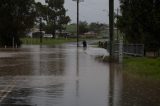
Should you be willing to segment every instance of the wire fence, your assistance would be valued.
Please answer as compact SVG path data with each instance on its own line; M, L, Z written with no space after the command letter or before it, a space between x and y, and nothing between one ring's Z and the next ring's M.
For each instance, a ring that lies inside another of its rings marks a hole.
M123 44L123 54L125 55L138 56L144 56L145 52L144 54L144 44ZM117 43L114 45L114 49L115 53L118 53L119 51L119 43Z

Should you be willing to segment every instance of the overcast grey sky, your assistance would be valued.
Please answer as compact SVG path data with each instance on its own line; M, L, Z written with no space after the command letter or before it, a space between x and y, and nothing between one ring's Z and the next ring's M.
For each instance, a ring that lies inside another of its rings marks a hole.
M90 23L92 22L96 22L107 23L108 25L109 21L108 16L109 4L109 0L84 0L84 2L81 2L80 5L80 20L82 21L86 21ZM74 22L75 24L77 15L76 12L77 12L76 9L76 2L74 2L71 0L65 0L65 7L68 11L67 12L67 16L68 14L71 18L73 24ZM119 0L115 0L114 3L115 1L115 9L118 8L119 8ZM40 1L44 3L45 0L37 0L35 1Z

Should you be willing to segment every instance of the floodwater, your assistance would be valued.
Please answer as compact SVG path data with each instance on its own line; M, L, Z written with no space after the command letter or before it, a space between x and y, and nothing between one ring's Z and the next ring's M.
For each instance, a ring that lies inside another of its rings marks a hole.
M98 61L94 56L101 55L108 55L107 51L103 49L93 47L89 47L86 49L81 48L81 47L77 49L73 44L65 44L67 45L51 46L37 46L39 45L31 46L24 46L18 49L0 49L0 106L160 106L160 86L159 81L151 81L146 79L142 79L130 76L123 73L121 65L113 64L109 64Z

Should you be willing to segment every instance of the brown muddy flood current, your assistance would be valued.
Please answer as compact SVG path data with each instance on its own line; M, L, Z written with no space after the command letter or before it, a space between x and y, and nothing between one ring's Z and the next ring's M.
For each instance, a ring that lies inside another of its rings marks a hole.
M67 45L51 46L37 46L39 45L31 46L22 46L22 48L16 49L0 49L0 106L160 106L160 81L153 81L146 79L136 78L123 73L123 69L120 65L104 63L97 60L94 58L98 55L108 55L107 51L103 49L99 48L94 48L89 46L86 50L81 47L77 49L73 44L65 44Z

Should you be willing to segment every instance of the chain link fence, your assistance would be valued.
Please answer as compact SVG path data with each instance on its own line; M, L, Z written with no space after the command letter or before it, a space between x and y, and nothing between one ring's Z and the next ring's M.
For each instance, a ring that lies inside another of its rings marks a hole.
M144 45L142 44L123 44L123 54L125 55L138 56L142 56L140 57L144 56L145 52L144 54ZM119 51L119 43L115 43L117 44L114 44L114 49L115 53L118 53Z

